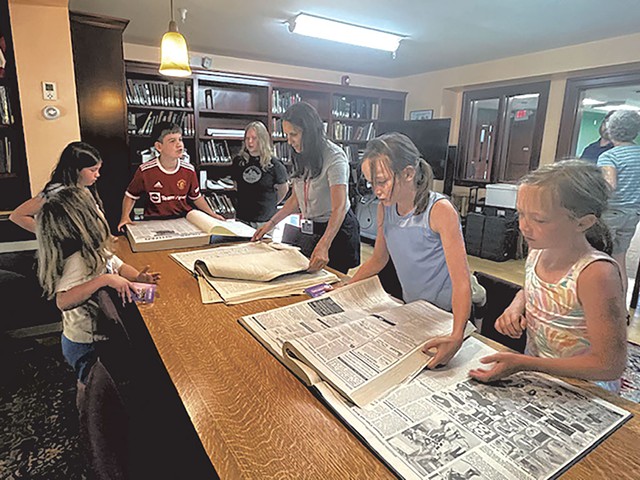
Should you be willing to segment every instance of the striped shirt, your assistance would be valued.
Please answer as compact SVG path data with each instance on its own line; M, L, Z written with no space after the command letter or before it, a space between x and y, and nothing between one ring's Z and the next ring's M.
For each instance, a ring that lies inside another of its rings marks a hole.
M537 263L543 250L533 250L529 252L525 267L525 312L527 327L527 339L526 354L546 358L567 358L587 354L591 349L584 311L577 294L577 282L580 274L587 266L596 261L607 261L615 263L611 257L594 249L578 260L560 280L554 283L546 282L538 277L536 270ZM619 390L620 380L606 382L595 382L600 386L611 391Z
M600 155L597 165L601 167L611 167L616 168L617 186L608 202L609 208L616 209L636 208L640 210L640 145L631 145L629 146L618 146Z

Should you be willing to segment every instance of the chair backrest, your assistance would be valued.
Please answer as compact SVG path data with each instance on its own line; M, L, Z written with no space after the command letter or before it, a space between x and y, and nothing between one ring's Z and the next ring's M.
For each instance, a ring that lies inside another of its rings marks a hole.
M485 273L476 271L474 272L479 284L483 286L486 290L487 299L486 304L483 308L482 325L480 333L484 336L500 343L518 352L523 353L526 345L526 331L519 339L514 339L498 332L495 328L495 322L498 318L510 304L518 291L522 289L522 286Z
M87 453L89 466L95 478L100 479L123 479L128 478L128 419L123 402L113 378L99 358L92 367L87 377L87 381L84 393L78 405L79 409L80 432Z

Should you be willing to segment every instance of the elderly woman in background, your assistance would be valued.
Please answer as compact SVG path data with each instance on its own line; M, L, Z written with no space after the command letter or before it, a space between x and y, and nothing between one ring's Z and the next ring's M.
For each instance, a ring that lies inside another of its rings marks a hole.
M607 120L607 131L614 148L601 154L597 163L602 169L604 175L612 190L607 209L602 218L610 230L613 242L612 256L619 264L621 268L625 293L627 289L626 260L626 254L640 218L640 146L634 142L640 131L640 115L637 111L623 110L618 110Z

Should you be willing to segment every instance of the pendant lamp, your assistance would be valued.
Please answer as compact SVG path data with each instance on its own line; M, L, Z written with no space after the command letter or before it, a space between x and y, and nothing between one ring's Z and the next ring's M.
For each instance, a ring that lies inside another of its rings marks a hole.
M173 0L170 0L171 12L171 18L168 30L163 36L161 44L161 64L159 71L162 75L178 77L185 77L191 75L191 70L189 64L189 58L186 40L178 31L174 16Z

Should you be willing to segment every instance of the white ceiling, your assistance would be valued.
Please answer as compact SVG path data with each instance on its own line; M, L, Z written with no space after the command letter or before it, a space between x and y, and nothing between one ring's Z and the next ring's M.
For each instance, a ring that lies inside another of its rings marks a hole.
M386 77L397 77L479 62L640 32L640 0L632 0L371 0L365 1L327 0L174 0L178 27L187 39L190 50L212 54L219 55ZM401 44L395 59L388 53L290 34L283 22L301 11L409 36ZM106 15L131 20L124 34L125 42L157 47L170 19L170 0L70 0L70 10ZM180 7L188 10L186 23L181 23L177 11Z

